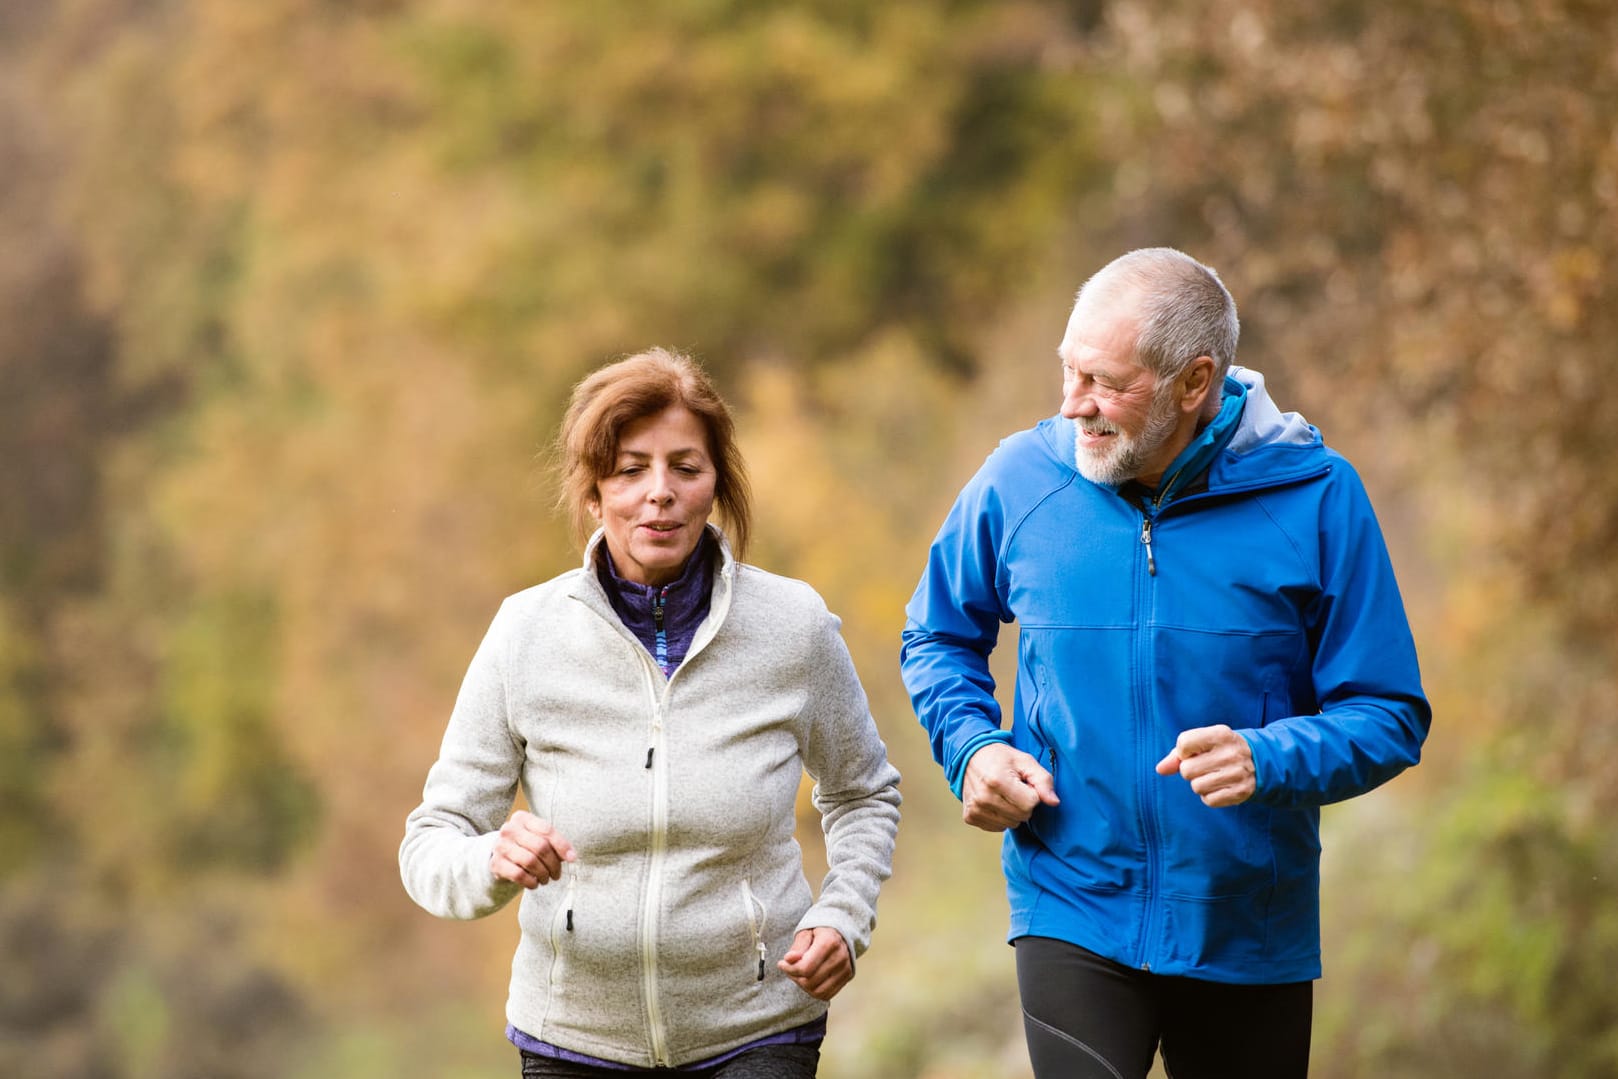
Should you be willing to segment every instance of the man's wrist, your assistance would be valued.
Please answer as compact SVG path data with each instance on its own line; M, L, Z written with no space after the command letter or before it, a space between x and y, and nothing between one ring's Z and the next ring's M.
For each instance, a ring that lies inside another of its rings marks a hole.
M999 729L991 729L974 736L964 746L956 759L956 764L948 777L951 791L958 800L963 799L963 790L966 771L973 756L985 746L996 743L1010 744L1010 733Z

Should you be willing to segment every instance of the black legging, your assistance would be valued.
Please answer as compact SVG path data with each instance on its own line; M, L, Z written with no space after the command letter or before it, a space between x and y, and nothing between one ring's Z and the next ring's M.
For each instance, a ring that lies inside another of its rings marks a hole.
M1173 1079L1299 1079L1307 1075L1312 1015L1312 982L1269 985L1236 985L1145 973L1111 961L1070 943L1042 937L1023 937L1015 940L1017 971L1030 1058L1037 1079L1145 1079L1160 1045L1166 1073Z

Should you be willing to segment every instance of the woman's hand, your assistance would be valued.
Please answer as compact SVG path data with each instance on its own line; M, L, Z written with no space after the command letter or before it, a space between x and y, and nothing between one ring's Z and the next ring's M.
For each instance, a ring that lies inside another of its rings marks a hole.
M501 827L490 860L490 872L498 879L512 881L529 890L561 878L562 863L577 861L577 856L572 844L554 830L550 823L526 811L518 810Z
M811 996L828 1002L854 976L854 965L843 937L837 930L827 927L815 927L797 932L791 947L778 965L779 969Z

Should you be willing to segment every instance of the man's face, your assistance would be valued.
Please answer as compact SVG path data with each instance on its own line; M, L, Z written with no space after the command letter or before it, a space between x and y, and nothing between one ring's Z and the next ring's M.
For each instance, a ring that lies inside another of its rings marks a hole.
M1160 390L1155 375L1134 361L1134 344L1139 324L1133 299L1126 297L1084 301L1075 307L1058 351L1063 373L1062 415L1076 423L1075 465L1083 476L1095 483L1119 484L1133 478L1154 486L1175 454L1169 451L1181 417L1173 396L1174 383L1165 383Z

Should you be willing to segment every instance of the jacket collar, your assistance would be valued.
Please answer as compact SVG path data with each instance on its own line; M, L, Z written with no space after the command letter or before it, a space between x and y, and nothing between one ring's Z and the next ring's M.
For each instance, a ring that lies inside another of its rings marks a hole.
M1171 462L1158 486L1151 494L1152 500L1158 504L1168 501L1194 484L1210 467L1218 453L1225 448L1235 434L1246 404L1247 386L1228 375L1223 383L1223 399L1218 413Z
M713 575L709 614L697 631L687 655L688 660L699 652L713 637L729 613L738 566L725 536L718 526L710 522L706 527L719 552L720 561ZM574 573L568 595L578 600L614 625L631 640L635 639L615 610L595 570L597 549L604 544L605 530L599 527L586 543L580 571ZM636 640L637 650L644 651Z

